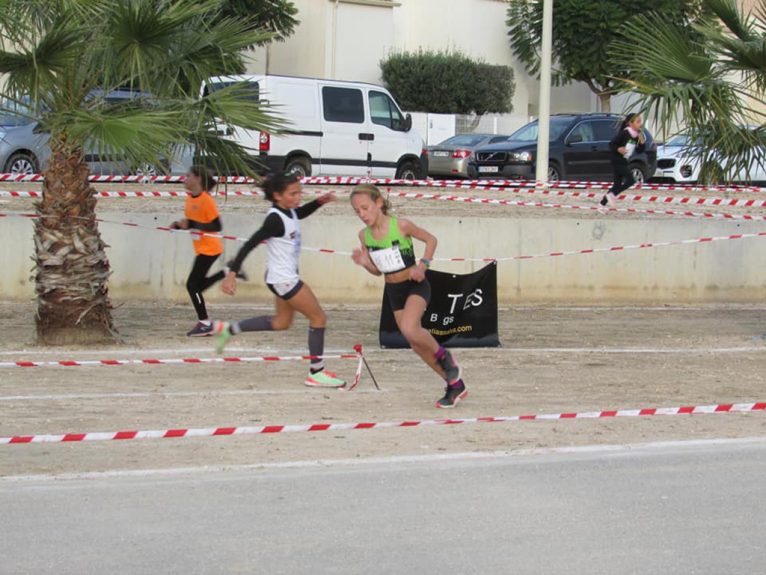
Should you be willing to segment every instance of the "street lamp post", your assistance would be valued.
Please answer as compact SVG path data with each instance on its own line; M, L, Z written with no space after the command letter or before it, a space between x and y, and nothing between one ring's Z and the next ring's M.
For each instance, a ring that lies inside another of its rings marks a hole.
M536 171L536 182L546 185L548 180L549 150L550 99L551 89L552 47L553 0L544 0L540 76L538 124L538 137Z

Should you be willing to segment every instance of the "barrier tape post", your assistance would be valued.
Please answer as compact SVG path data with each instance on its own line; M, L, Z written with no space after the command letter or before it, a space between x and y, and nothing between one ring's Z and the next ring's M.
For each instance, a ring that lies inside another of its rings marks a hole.
M350 386L339 388L342 390L352 392L360 383L363 368L366 368L377 391L382 391L363 353L363 346L360 344L356 344L353 348L358 358L358 363L354 378Z

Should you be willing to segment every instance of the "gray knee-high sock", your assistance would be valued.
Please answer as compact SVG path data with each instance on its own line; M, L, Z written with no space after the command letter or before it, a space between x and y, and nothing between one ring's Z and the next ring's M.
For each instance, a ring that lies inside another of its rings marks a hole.
M247 319L232 323L230 327L231 333L235 335L243 332L272 331L272 316L260 316Z
M309 354L312 356L320 356L324 355L324 344L325 328L315 328L309 327L308 334L308 340ZM315 373L324 369L324 360L320 359L311 360L311 371Z

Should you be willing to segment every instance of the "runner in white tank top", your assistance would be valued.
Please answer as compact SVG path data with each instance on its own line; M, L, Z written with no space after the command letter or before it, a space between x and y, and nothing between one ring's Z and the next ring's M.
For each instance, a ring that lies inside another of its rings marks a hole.
M236 290L236 276L249 253L264 241L267 245L266 285L275 296L276 315L255 317L235 322L216 322L217 348L220 354L231 336L250 331L286 330L291 326L295 310L309 319L309 333L308 338L309 354L312 358L310 372L304 383L309 386L322 387L342 387L346 383L334 374L325 370L323 358L326 316L310 287L300 279L299 264L301 245L300 220L307 218L323 205L334 200L333 194L326 194L313 201L301 206L301 187L297 177L290 175L275 174L264 179L262 186L267 199L272 202L262 226L241 248L234 259L228 265L229 272L223 282L223 292L233 296Z

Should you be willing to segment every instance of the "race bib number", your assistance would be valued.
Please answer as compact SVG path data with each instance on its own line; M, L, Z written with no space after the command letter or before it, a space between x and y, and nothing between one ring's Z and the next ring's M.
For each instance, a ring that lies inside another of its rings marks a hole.
M625 147L625 153L624 158L628 159L633 156L634 153L636 148L636 144L634 143L627 143Z
M406 268L399 247L393 247L389 248L383 249L368 252L373 262L379 271L383 273L392 273L400 271Z

